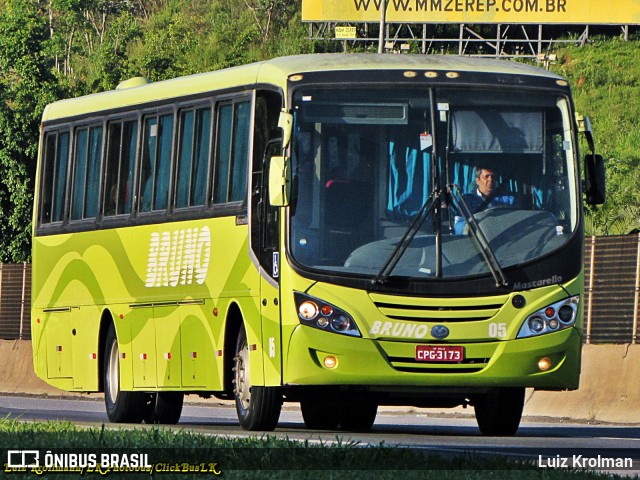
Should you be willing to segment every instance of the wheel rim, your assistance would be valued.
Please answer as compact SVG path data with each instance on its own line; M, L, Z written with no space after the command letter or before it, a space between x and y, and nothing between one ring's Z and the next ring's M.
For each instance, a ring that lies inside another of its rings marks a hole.
M236 356L235 383L236 391L235 393L237 401L239 402L243 409L247 410L249 408L250 398L250 379L249 372L248 349L246 341Z
M112 404L116 404L119 387L119 352L117 342L115 339L110 348L107 366L107 373L108 393L109 399Z

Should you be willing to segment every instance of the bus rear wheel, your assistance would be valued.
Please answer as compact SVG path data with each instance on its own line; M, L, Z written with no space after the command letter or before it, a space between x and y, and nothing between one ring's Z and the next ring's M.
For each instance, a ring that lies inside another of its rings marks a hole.
M238 335L236 346L236 353L234 358L233 377L234 394L236 410L240 425L244 430L253 431L271 431L276 428L282 407L282 393L279 387L252 386L250 373L249 350L245 328L243 324Z
M145 423L154 424L177 424L180 418L183 406L184 396L183 392L155 392L148 395L145 407Z
M121 391L120 386L120 368L119 364L120 356L117 338L114 325L111 324L107 333L104 352L104 393L106 412L110 421L114 423L141 423L145 414L146 395L142 392Z
M515 434L518 430L522 415L524 404L525 392L525 388L498 388L492 390L485 394L477 396L474 400L474 407L476 419L482 434L490 436L510 436Z

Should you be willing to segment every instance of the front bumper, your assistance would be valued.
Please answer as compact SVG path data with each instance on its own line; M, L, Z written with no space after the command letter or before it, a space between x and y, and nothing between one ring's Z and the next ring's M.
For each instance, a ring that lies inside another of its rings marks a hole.
M345 385L403 387L451 387L457 390L461 388L528 387L551 390L578 389L579 383L582 339L575 327L542 336L521 339L470 343L450 343L465 347L465 361L460 363L434 363L416 362L415 357L416 346L431 343L416 341L393 341L348 337L326 332L300 325L295 328L290 339L283 381L284 385ZM551 368L542 373L537 362L544 357L551 359ZM333 356L337 360L335 368L327 368L323 360L328 356Z

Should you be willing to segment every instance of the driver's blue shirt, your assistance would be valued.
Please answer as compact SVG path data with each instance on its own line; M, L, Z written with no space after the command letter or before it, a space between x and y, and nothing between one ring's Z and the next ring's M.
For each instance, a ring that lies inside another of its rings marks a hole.
M483 210L486 209L502 206L513 206L517 203L515 197L511 195L504 195L496 196L490 199L484 196L476 189L475 193L464 194L463 198L472 213L476 213L478 209L484 206ZM462 216L456 215L454 223L454 234L462 234L466 222Z

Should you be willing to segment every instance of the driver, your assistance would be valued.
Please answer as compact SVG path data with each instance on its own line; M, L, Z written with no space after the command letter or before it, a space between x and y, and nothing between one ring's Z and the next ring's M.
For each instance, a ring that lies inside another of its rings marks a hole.
M471 193L464 194L463 198L466 204L469 208L472 214L485 209L501 206L516 206L516 200L514 196L510 195L498 195L498 189L499 185L496 174L494 169L486 166L477 166L474 170L475 176L476 190ZM460 216L455 216L454 231L457 234L461 234L465 224L464 218Z
M497 176L494 170L490 168L480 166L475 168L475 181L477 185L475 192L469 193L462 196L473 214L482 209L491 208L498 206L515 205L515 198L511 195L505 195L497 196L498 183Z

